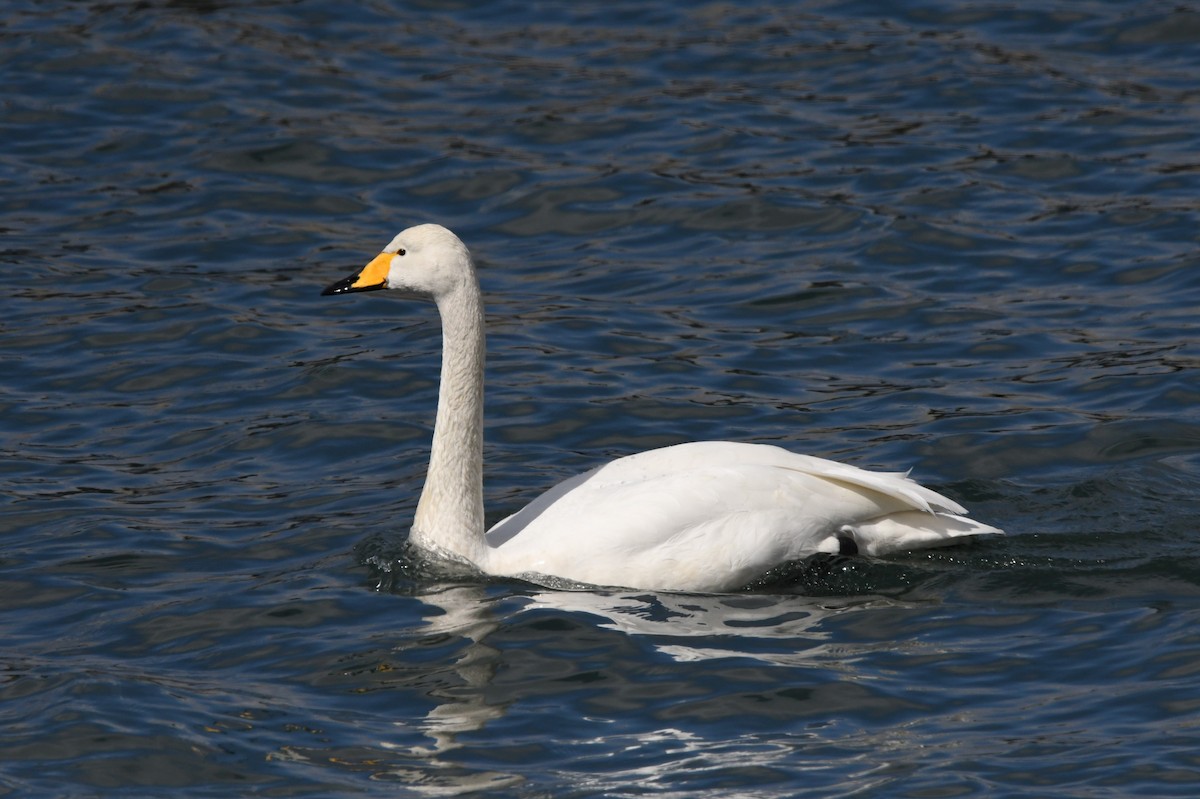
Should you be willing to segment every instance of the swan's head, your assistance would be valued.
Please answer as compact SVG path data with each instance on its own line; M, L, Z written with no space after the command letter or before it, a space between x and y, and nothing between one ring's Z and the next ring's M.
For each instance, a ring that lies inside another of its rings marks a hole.
M384 248L382 252L359 271L327 287L321 294L325 295L382 289L398 289L422 295L438 298L451 293L461 286L474 282L474 269L469 252L460 239L448 229L436 224L423 224L403 230Z

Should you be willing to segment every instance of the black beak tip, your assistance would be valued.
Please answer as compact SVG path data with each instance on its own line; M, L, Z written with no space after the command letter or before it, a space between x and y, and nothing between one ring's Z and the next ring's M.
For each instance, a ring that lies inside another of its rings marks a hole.
M321 291L321 295L326 296L348 292L352 280L348 278L336 282L330 285Z
M385 288L384 284L365 286L353 286L359 278L359 274L353 274L328 286L322 290L321 295L323 296L365 291L368 291Z

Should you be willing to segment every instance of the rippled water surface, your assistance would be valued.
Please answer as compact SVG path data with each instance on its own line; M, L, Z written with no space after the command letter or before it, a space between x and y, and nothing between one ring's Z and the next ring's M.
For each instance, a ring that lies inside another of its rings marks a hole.
M1200 8L1191 3L645 3L15 2L0 17L0 295L0 796L409 796L477 791L513 797L1197 796L1200 778ZM428 220L454 228L475 252L490 313L485 500L495 521L555 481L611 457L689 439L766 441L872 468L905 469L1008 531L1007 538L888 560L819 560L782 569L736 596L683 596L640 591L560 591L443 572L404 547L427 459L440 341L432 307L387 296L319 297L319 289L364 263L401 228Z

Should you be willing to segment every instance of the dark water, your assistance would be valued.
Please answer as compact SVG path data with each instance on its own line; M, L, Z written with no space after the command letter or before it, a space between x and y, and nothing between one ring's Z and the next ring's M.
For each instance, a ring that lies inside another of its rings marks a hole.
M0 19L0 295L0 636L0 796L446 796L470 790L518 797L1196 796L1200 783L1200 8L1190 3L648 3L13 2ZM1005 540L882 561L820 561L782 571L741 596L559 591L438 573L402 547L424 472L436 386L438 333L431 307L384 296L318 297L319 289L370 259L400 228L425 220L453 227L475 251L489 305L487 507L496 520L554 481L605 458L676 441L714 437L772 442L874 468L906 469L1010 532Z

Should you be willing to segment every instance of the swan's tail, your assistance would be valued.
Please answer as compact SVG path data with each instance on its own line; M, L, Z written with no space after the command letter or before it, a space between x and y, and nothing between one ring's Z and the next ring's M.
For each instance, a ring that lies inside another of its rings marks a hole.
M963 516L941 512L903 511L843 527L838 537L840 553L849 554L848 549L855 549L860 553L872 556L951 545L966 537L985 535L1004 535L1000 529Z

